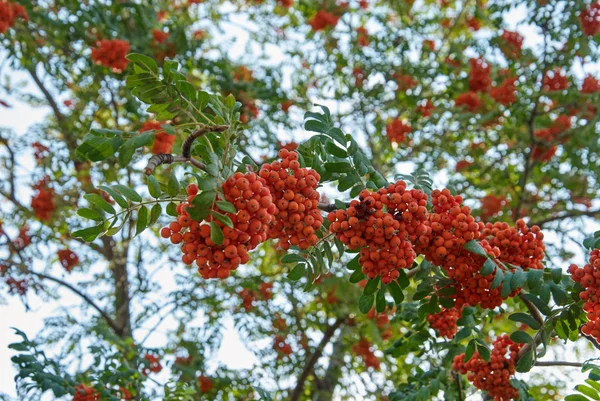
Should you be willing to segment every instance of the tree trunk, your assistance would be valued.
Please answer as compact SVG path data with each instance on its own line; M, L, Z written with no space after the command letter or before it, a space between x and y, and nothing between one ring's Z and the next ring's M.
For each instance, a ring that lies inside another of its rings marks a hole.
M106 257L109 262L110 269L113 277L115 294L115 321L120 329L117 334L122 338L131 337L132 333L130 306L129 281L127 271L127 264L128 246L126 246L119 252L115 247L115 243L112 237L102 237Z
M342 367L344 363L344 348L343 341L345 336L350 332L351 328L348 326L343 326L338 337L333 344L333 349L325 375L321 380L315 380L315 391L313 397L313 401L331 401L342 374Z

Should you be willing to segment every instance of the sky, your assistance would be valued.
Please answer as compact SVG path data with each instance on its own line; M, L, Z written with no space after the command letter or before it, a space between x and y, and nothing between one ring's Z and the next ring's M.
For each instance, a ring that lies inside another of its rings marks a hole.
M8 344L18 339L10 327L15 326L32 337L44 327L44 319L55 314L59 308L78 310L75 306L80 304L78 297L67 290L60 288L56 290L61 298L60 304L44 300L31 293L28 296L28 311L18 297L10 296L6 298L7 304L0 305L0 391L12 396L16 396L13 378L16 372L10 361L13 351L7 348ZM0 127L13 129L18 135L27 136L31 126L42 121L50 112L49 107L34 108L15 99L1 99L7 101L13 107L9 108L0 107ZM233 322L227 321L225 327L223 341L214 365L220 362L232 369L251 368L257 360L253 353L247 350L233 326ZM514 8L505 18L525 36L525 45L532 47L540 43L539 34L531 27L520 23L525 14L523 8ZM233 24L227 32L230 40L235 40L234 45L230 47L231 57L238 57L244 61L245 48L247 33ZM31 93L42 96L26 74L12 71L11 76L13 81L23 80L28 83L27 88ZM161 346L166 340L163 331L158 331L150 339L148 346ZM164 272L155 278L163 283L167 283L165 290L174 289L174 283L168 272ZM582 381L582 376L577 369L565 369L564 373L573 380ZM281 50L270 46L267 50L274 63L281 59ZM33 162L30 156L21 156L20 161L24 172L31 168ZM598 65L585 65L585 73L600 71ZM74 273L67 279L74 282L85 276L80 273ZM27 203L28 191L23 189L19 194ZM156 377L160 381L166 381L167 371ZM55 269L54 273L65 277L66 273L60 269ZM435 178L439 183L445 181L445 176ZM557 359L573 359L563 355L559 355ZM577 66L579 73L583 76L583 67ZM236 24L247 24L241 18ZM98 264L92 270L105 268ZM136 333L140 336L144 335L143 329ZM297 132L302 132L300 125ZM61 100L66 97L58 95ZM0 213L5 211L0 207Z

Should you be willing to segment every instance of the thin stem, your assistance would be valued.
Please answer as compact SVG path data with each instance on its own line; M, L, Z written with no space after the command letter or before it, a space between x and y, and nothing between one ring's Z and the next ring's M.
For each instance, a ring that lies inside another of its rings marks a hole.
M582 367L583 363L579 362L561 361L536 361L534 365L535 366L543 367L556 366L581 367Z

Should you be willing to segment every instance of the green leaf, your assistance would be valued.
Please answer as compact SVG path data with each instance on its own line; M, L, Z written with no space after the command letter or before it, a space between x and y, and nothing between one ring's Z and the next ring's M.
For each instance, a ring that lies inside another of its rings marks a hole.
M354 273L350 276L349 281L349 282L354 284L359 282L364 279L365 279L365 276L361 269L358 269L354 271Z
M555 282L553 283L559 284L561 280L563 271L561 268L552 268L551 270L550 268L552 279Z
M298 263L290 272L287 276L289 280L296 281L300 279L305 276L305 270L306 272L305 264L302 263Z
M113 189L107 186L106 186L101 185L97 187L102 190L111 196L116 202L120 206L125 209L129 207L129 203L127 202L123 196Z
M464 247L466 250L481 256L487 257L488 256L484 248L475 240L471 240L466 243Z
M103 221L105 216L101 213L95 210L87 208L81 208L77 210L77 214L82 217L96 221Z
M371 309L373 305L374 301L374 295L372 294L370 295L362 295L359 299L359 308L360 312L364 314L368 313Z
M403 301L404 299L404 295L402 290L398 283L394 281L393 281L387 286L389 290L389 291L393 298L396 304L396 305L400 305Z
M174 202L170 202L167 206L166 209L166 213L170 216L176 217L179 215L176 210L177 206ZM187 208L188 211L191 208Z
M502 269L498 268L497 270L496 268L496 273L490 285L490 288L493 289L497 288L502 284L504 276L504 273Z
M211 191L216 189L217 185L217 183L215 177L210 176L206 176L201 178L197 180L198 186L198 188L202 191Z
M481 276L487 276L494 272L495 268L496 270L496 265L490 258L486 258L486 259L482 268L480 272Z
M298 254L290 253L288 253L281 258L280 263L285 263L306 262L305 258Z
M101 209L110 214L116 214L116 212L113 206L105 200L105 198L101 196L97 194L92 193L84 195L84 198L93 206Z
M553 282L551 282L550 285L550 289L553 297L555 301L558 305L564 305L568 302L568 298L566 293L565 290Z
M387 303L385 299L385 288L381 288L377 293L376 296L376 310L379 314L380 313L384 312L387 305Z
M581 384L576 386L575 385L575 389L588 397L589 397L595 400L600 400L600 397L597 391L591 387L589 387Z
M453 340L453 341L457 343L471 336L472 332L472 328L470 327L463 327L462 329L458 331Z
M543 280L543 270L537 269L532 269L527 272L527 277L528 287L533 290L537 288L542 284Z
M541 299L536 296L532 294L520 294L521 297L526 299L534 304L541 313L547 316L551 314L551 310L546 303L544 303Z
M84 136L83 141L76 151L78 155L85 159L87 159L96 162L104 160L114 155L124 142L121 137L110 137L112 138L101 137L94 135L88 134Z
M128 199L134 202L141 202L142 200L141 196L134 190L126 186L120 184L116 184L111 186L112 188L120 193Z
M105 228L104 223L99 225L74 231L71 235L76 238L81 238L88 242L92 241L99 235L104 232Z
M324 162L324 167L327 172L338 173L348 173L352 170L352 166L347 162L326 162L325 164Z
M159 182L158 182L154 176L151 175L147 177L147 183L148 189L150 194L153 198L158 199L162 193Z
M174 135L176 134L176 130L169 124L161 124L161 127L165 132L166 133L170 135Z
M472 357L475 351L476 345L475 341L476 340L472 339L468 342L465 353L464 360L465 363L469 361Z
M360 255L358 254L348 263L347 267L348 269L353 271L360 270L360 265L358 261L360 257Z
M345 210L347 209L347 207L346 203L338 199L336 199L334 200L334 204L336 208L336 209Z
M162 213L162 206L158 203L157 203L152 206L150 214L150 220L149 218L148 226L149 226L155 223L160 217Z
M341 144L342 146L346 147L346 143L347 143L346 139L346 135L343 133L341 129L334 127L329 129L325 134L331 137Z
M510 335L510 339L515 342L518 343L533 343L533 339L530 335L523 331L515 331Z
M210 224L210 235L211 241L218 245L222 245L224 240L224 235L222 229L217 225L215 221L211 221Z
M126 56L126 58L145 71L150 71L154 73L154 74L158 74L158 67L156 63L152 58L142 54L135 53L131 53Z
M476 349L478 353L483 360L487 362L491 361L490 360L491 353L489 348L483 344L477 343L476 345Z
M306 120L304 126L305 130L315 132L321 133L325 133L328 127L327 125L319 121L315 120Z
M232 203L225 201L217 201L216 204L220 210L230 213L235 214L237 213L237 211L235 207Z
M502 282L502 286L501 293L502 298L505 298L509 296L513 289L511 285L512 281L512 276L513 276L512 272L508 271L504 273L504 278Z
M406 272L403 268L399 271L400 275L399 273L398 283L402 289L405 289L409 287L410 283L410 281Z
M214 211L211 211L212 216L222 223L223 224L228 227L233 228L233 223L230 217L226 215L221 214L213 210Z
M583 396L579 394L572 394L574 395L569 395L565 397L565 401L590 401L588 398Z
M380 279L378 275L375 279L369 280L365 286L363 293L365 295L371 295L375 293L379 287L379 285Z
M143 232L147 226L148 220L148 211L147 207L143 206L138 210L137 216L136 229L136 236Z
M343 149L334 144L332 141L328 141L325 146L326 150L331 154L334 156L341 158L346 158L349 154Z
M529 351L522 355L519 359L516 366L516 371L522 373L528 372L532 368L533 364L533 354L532 350L529 350Z
M180 191L180 185L178 180L174 171L172 171L169 177L167 187L167 192L170 196L174 196L173 197L178 195Z
M527 275L524 271L520 269L517 269L513 272L513 276L511 280L511 287L514 289L520 288L524 285L527 280Z
M539 323L530 315L525 313L515 313L511 315L510 314L509 319L513 321L523 323L535 330L537 330L541 327Z

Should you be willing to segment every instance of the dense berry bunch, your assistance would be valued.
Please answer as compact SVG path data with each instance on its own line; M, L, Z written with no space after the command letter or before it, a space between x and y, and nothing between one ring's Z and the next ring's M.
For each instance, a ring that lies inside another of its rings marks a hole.
M34 185L33 188L36 191L33 196L31 202L31 206L37 218L42 221L46 222L50 220L55 207L53 200L54 192L52 189L48 188L48 176Z
M507 78L499 85L495 87L490 90L490 95L496 102L506 106L513 104L516 100L516 88L515 84L518 78L510 77L512 78Z
M372 349L371 343L365 338L361 338L358 342L353 345L352 349L355 354L363 359L364 363L366 367L370 367L376 370L380 370L380 361L375 355Z
M29 19L26 11L24 7L16 3L0 0L0 34L6 32L9 28L13 26L16 18L21 18L26 21Z
M469 60L471 68L469 79L469 87L471 91L478 92L487 92L491 85L491 77L490 79L491 68L489 64L484 60L480 58L475 59L473 58Z
M273 283L271 282L262 282L259 287L259 291L261 295L264 300L269 300L273 298Z
M526 269L543 269L542 261L544 257L545 247L543 240L544 236L539 227L533 225L530 229L523 220L518 220L515 226L509 226L506 222L487 223L482 233L482 237L486 239L492 247L497 247L500 251L499 261Z
M213 380L209 377L204 375L201 375L198 379L198 384L199 388L202 393L207 393L211 391L214 386Z
M583 268L573 264L569 267L569 271L574 281L580 283L584 290L579 295L582 300L584 300L583 308L587 315L588 322L581 329L584 334L594 337L598 341L600 341L600 250L595 249L591 251L589 261Z
M69 249L65 249L57 251L59 261L64 268L69 272L79 263L79 258L74 252Z
M72 401L100 401L100 394L92 387L87 386L83 384L80 384L75 387L75 391L74 396Z
M457 320L461 317L462 313L462 308L453 307L449 309L444 308L438 313L427 316L427 319L430 324L432 328L436 330L440 336L450 339L454 338L454 337L457 332Z
M489 363L476 353L472 357L468 362L464 362L465 354L457 355L454 359L453 364L453 368L462 374L467 374L468 380L472 382L475 387L483 391L487 391L490 397L495 401L507 401L520 398L518 392L510 383L510 379L514 375L518 352L523 345L512 342L507 334L499 337L494 341Z
M504 53L507 57L518 57L521 53L521 49L523 44L524 38L522 35L517 32L515 32L504 30L501 36L502 42L501 48Z
M585 10L582 10L579 17L584 33L589 36L594 36L600 32L600 2L595 2L587 7Z
M405 91L409 89L415 88L418 84L418 82L410 75L397 72L394 72L393 77L397 84L398 85L397 90L400 91Z
M283 336L276 335L274 339L273 348L278 354L278 358L281 358L283 356L288 356L292 354L292 349L290 345L286 342L286 338Z
M191 264L195 261L198 267L198 272L205 278L227 278L232 270L236 270L239 265L247 263L249 259L248 252L267 239L267 232L269 225L273 222L276 209L269 190L264 180L253 173L242 174L238 172L224 182L222 188L225 200L235 206L236 213L226 213L233 224L232 228L215 219L211 215L201 222L195 221L190 217L186 209L194 200L198 193L198 187L194 184L190 184L186 189L188 196L188 201L177 206L178 219L161 230L161 237L170 238L172 243L176 244L183 243L182 250L183 255L182 261L187 264ZM222 228L224 240L220 246L211 241L211 234L210 221ZM213 206L215 212L217 207Z
M394 120L386 125L386 134L389 142L400 144L405 140L407 134L411 133L412 129L408 123L404 121L399 118L395 118Z
M27 246L31 244L31 237L28 232L29 228L28 226L22 226L19 231L19 235L13 242L13 243L17 250L22 250L26 248Z
M315 170L300 167L297 153L283 148L278 154L281 160L263 165L259 174L261 179L265 181L270 191L275 207L275 219L269 230L269 238L279 239L279 246L283 249L289 249L291 245L297 246L301 249L307 249L317 243L319 237L314 233L322 227L323 218L318 207L320 196L316 189L319 184L320 176Z
M508 203L507 199L503 196L499 196L492 194L488 194L481 199L481 219L487 219L499 213Z
M177 136L167 134L162 128L160 122L154 121L146 121L142 126L139 131L141 133L149 131L155 131L155 137L152 149L152 154L162 154L171 153L173 145Z
M428 117L432 115L432 113L435 108L435 106L431 100L427 99L426 101L420 101L417 107L417 112L420 114L424 117Z
M92 48L91 58L94 62L110 68L116 72L121 72L126 68L129 62L130 61L124 57L130 52L130 46L128 41L116 39L110 40L105 39L99 41L96 48Z
M312 19L308 21L308 23L314 31L319 31L327 28L328 27L335 28L340 18L340 17L333 14L325 10L319 10L316 14Z
M456 172L460 172L465 169L473 165L473 163L467 160L461 160L457 162L455 168Z
M410 241L414 241L428 231L424 223L427 219L427 195L421 191L415 189L407 190L405 181L399 181L375 192L362 191L358 200L353 200L347 210L339 210L329 213L328 219L331 223L330 231L336 235L340 241L348 246L351 250L361 248L359 260L363 271L371 280L380 275L383 282L387 284L399 277L399 269L411 267L416 255ZM382 211L385 206L388 212Z
M584 80L582 86L581 93L590 94L598 92L600 92L600 83L595 77L591 75L587 75Z
M161 44L165 42L170 36L170 34L161 30L157 29L153 29L152 32L153 39L156 43Z
M537 161L544 162L548 162L553 158L556 153L557 149L557 145L534 145L532 149L532 158Z
M146 376L151 373L158 373L162 371L162 366L160 362L160 358L157 356L150 354L145 354L143 358L147 361L148 364L143 366L142 370L142 374Z
M256 293L250 289L244 288L239 293L240 298L241 296L242 302L242 306L246 312L249 312L253 310L255 306L254 303L256 299Z
M463 107L467 110L471 112L475 112L479 110L480 106L480 101L479 96L476 92L471 91L458 95L455 101L455 107Z
M543 89L546 91L559 91L568 88L570 84L566 75L564 71L560 68L556 68L551 71L547 71L543 79Z

